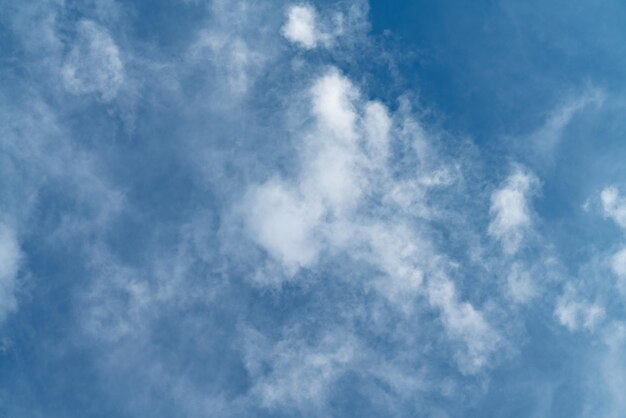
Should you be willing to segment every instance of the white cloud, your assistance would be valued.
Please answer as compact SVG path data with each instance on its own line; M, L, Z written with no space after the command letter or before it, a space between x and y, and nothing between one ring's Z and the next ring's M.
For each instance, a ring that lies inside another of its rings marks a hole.
M317 123L315 129L308 134L302 171L292 187L282 180L274 179L255 187L247 194L246 207L248 224L256 242L262 246L293 275L299 268L308 266L317 259L323 241L338 242L339 235L333 233L346 226L342 223L358 202L364 186L358 174L359 165L363 163L361 152L356 143L356 127L357 115L353 104L358 95L354 86L334 68L320 78L310 88L311 111Z
M393 121L384 105L378 102L362 102L358 90L350 81L333 68L318 78L309 90L310 110L315 122L310 130L303 133L302 164L299 175L291 182L274 178L250 188L244 200L247 227L254 240L282 265L288 277L293 278L301 267L313 268L323 254L337 254L343 252L351 258L368 264L378 271L378 277L362 278L364 286L373 289L397 311L408 317L415 314L419 298L425 297L431 308L441 313L443 327L449 338L459 344L456 357L460 370L467 374L477 373L487 366L489 358L501 344L501 337L489 324L481 312L470 303L461 301L453 281L444 277L434 261L441 258L434 251L427 237L421 237L413 231L415 219L411 204L399 205L395 198L398 188L405 188L413 199L420 198L419 190L449 184L449 171L437 166L434 171L420 170L412 179L394 180L389 173L388 151L393 132ZM363 208L364 196L382 193L381 203L389 216L367 216L359 212ZM507 184L516 190L530 189L531 177L522 173L511 177ZM510 218L500 222L508 228L519 228L524 221L509 219L520 214L511 214L511 208L504 208L501 216ZM261 281L276 284L277 274ZM428 282L427 291L423 291L423 282ZM432 179L429 183L422 180L426 177ZM417 130L421 141L423 131Z
M262 246L275 258L280 260L290 274L294 274L299 268L308 266L315 262L320 248L319 238L315 236L321 214L321 207L317 205L309 205L297 191L291 190L279 180L274 179L250 191L247 201L249 202L248 223L257 243Z
M457 351L456 358L460 371L466 374L475 374L485 367L491 355L501 345L501 338L498 334L488 323L480 312L470 303L458 301L455 284L450 279L444 276L440 276L430 280L428 286L428 299L430 304L440 309L443 324L449 336L454 340L459 340L465 345L465 349Z
M17 282L17 276L22 256L17 240L13 231L5 225L0 224L0 324L4 321L9 314L17 309L17 302L15 293Z
M309 106L295 140L301 163L294 178L274 177L250 186L244 198L246 225L254 241L292 277L302 268L337 268L335 288L314 289L315 297L306 296L311 323L303 321L302 310L295 310L293 323L306 323L312 333L335 326L340 329L313 341L307 336L288 336L264 349L259 361L247 360L252 394L262 405L272 408L287 404L302 410L325 401L344 372L353 371L366 381L385 387L384 392L400 391L413 403L417 391L427 390L421 374L414 373L416 364L430 363L423 352L444 350L451 343L461 372L474 375L489 367L495 352L505 343L480 301L482 288L467 292L477 299L466 299L465 288L481 282L471 273L460 273L471 285L463 286L429 266L432 259L446 257L436 252L446 250L445 227L426 225L429 190L446 187L461 179L461 164L448 164L427 151L429 139L419 123L402 121L403 115L376 101L366 102L352 82L334 68L318 77L307 91ZM93 339L118 347L125 337L135 338L144 329L158 327L160 302L173 292L186 311L190 288L176 290L175 274L156 284L144 266L129 270L97 267L98 271L81 300L83 326ZM224 29L231 23L256 34L261 25L236 16L224 23L225 27L203 29L188 53L193 69L180 69L176 76L203 66L215 68L208 90L224 85L230 94L243 95L252 87L267 52L241 31ZM490 233L509 249L519 245L518 238L532 225L528 201L533 182L529 173L513 174L493 197ZM112 100L124 79L124 67L114 42L104 29L98 27L111 53L102 73L81 67L81 55L95 54L90 35L82 34L86 47L74 46L67 55L65 87L76 93L95 93ZM145 341L137 351L148 353L134 369L159 369L145 380L166 378L158 390L170 390L181 404L186 402L190 391L204 398L203 385L160 358L159 342ZM365 327L391 349L382 354L398 357L367 368L358 363L367 349L381 350L351 336L350 321L339 315L320 325L317 309L340 310L345 302L351 315L373 320ZM283 30L284 37L307 49L327 44L328 39L314 10L310 19L291 15ZM200 238L204 245L193 273L195 279L209 273L232 279L229 259L215 267L207 262L216 252L211 245L225 237L212 235L215 225L201 225L208 232ZM517 271L506 278L510 298L522 304L537 295L531 277ZM248 130L216 121L216 136L256 132L253 117ZM445 210L428 211L444 225L454 219L450 215L458 201L448 197ZM236 148L240 155L223 157L235 149L226 144L220 162L249 158L257 149ZM269 100L261 104L290 103L290 97L282 97L282 76ZM442 344L440 336L427 335L433 315L439 317L446 342ZM273 139L276 119L269 120L264 131L253 139ZM592 323L595 314L588 309L573 315L580 324ZM452 233L450 251L462 253L466 243ZM117 366L128 373L128 356L122 347ZM92 202L112 201L99 185ZM211 105L220 105L222 96L196 95ZM409 156L397 165L389 163L391 151ZM272 318L270 336L289 319ZM269 316L277 312L255 303L254 311ZM226 315L234 312L243 322L251 320L234 305ZM183 342L186 349L198 341L190 331ZM91 191L97 175L80 177ZM233 287L229 290L244 297L250 289ZM232 2L249 13L252 2ZM117 56L120 78L105 72L114 68ZM208 333L204 314L197 329ZM232 403L253 403L244 394ZM68 159L62 159L57 170L65 173ZM239 122L248 116L259 117L256 109L235 120ZM280 116L275 109L263 109L263 115ZM240 249L249 244L238 241L227 244ZM260 171L241 169L242 178ZM195 106L183 105L186 119ZM282 42L274 25L267 23L276 38ZM207 406L198 416L216 413ZM207 87L194 76L186 80ZM285 280L282 272L277 272L275 282ZM228 331L229 324L220 324L219 331ZM157 229L153 236L170 237ZM258 97L250 97L253 106L259 105ZM206 338L210 339L223 337L220 332ZM229 197L240 191L232 186ZM230 7L228 1L212 2ZM229 392L223 404L232 402ZM85 224L95 224L88 215ZM330 302L313 300L330 297ZM353 261L357 272L349 271ZM202 209L212 217L212 209ZM277 316L292 316L281 311ZM204 299L201 306L212 305Z
M426 254L432 252L427 244L411 234L409 225L389 225L381 222L368 226L364 231L367 235L366 239L371 248L371 252L368 256L370 262L374 262L386 274L374 284L377 289L404 312L408 315L415 307L414 297L421 288L424 278L424 272L420 265Z
M603 209L605 216L611 219L622 228L626 229L626 199L622 198L617 188L613 186L610 186L603 189L600 196Z
M307 49L315 48L319 41L320 35L316 26L316 13L314 8L309 4L291 6L288 10L288 19L282 30L283 36L293 43L295 43Z
M597 304L589 302L578 297L571 288L567 288L563 294L558 298L556 307L554 313L560 324L564 326L571 331L575 331L581 328L589 331L593 331L598 323L603 320L605 313L604 308Z
M320 129L320 134L333 136L333 140L345 143L350 143L356 140L355 123L357 116L355 110L354 102L358 97L358 92L356 88L346 77L342 76L336 68L331 68L328 72L319 78L314 84L311 89L312 101L312 112L316 116Z
M124 67L118 47L106 30L91 20L81 20L77 26L77 37L68 54L61 70L62 79L66 89L73 94L83 94L98 93L103 100L108 101L114 99L124 80Z
M620 196L619 190L614 186L608 186L603 189L600 195L601 202L604 215L614 221L621 229L626 230L626 199ZM610 269L617 278L617 286L622 293L626 293L626 247L613 254L609 260Z
M249 190L245 200L247 223L255 241L263 247L293 275L301 267L311 266L317 259L322 248L342 249L349 241L363 243L375 253L374 258L390 276L411 276L410 281L420 281L421 273L408 273L415 268L408 265L403 267L421 244L413 244L415 238L395 225L382 224L375 220L359 219L355 212L358 208L364 195L376 181L387 181L385 175L386 166L385 155L388 145L391 126L391 120L385 107L378 102L359 103L359 92L350 81L333 68L317 79L309 90L310 110L316 122L312 130L304 134L301 172L293 183L274 178ZM375 167L382 171L376 179L368 176ZM400 252L392 255L389 248L398 248ZM400 233L396 238L387 235L392 231ZM380 242L387 242L388 246L382 247ZM366 137L366 144L359 140Z
M366 17L367 13L366 3L358 1L347 7L340 7L341 10L326 10L320 15L311 4L303 3L289 6L286 12L287 19L281 30L282 35L290 42L302 48L309 50L320 47L331 48L339 37L343 37L349 42L367 31Z
M514 254L519 248L522 243L525 232L531 225L531 217L528 199L537 187L538 181L534 175L519 168L517 168L506 180L501 188L492 193L490 211L492 218L488 228L488 233L501 242L504 251L509 254Z

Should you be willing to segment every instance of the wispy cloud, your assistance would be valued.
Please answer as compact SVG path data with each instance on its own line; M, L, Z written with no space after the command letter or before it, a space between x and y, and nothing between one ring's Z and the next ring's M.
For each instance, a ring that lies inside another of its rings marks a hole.
M61 71L63 82L68 91L75 94L98 93L103 100L107 101L114 98L124 80L124 66L117 46L108 33L93 21L83 20L77 24L77 38L66 58Z
M597 108L602 106L607 95L600 89L592 87L588 87L582 94L564 103L553 111L549 116L542 127L531 134L529 138L531 144L537 157L545 161L550 161L554 158L554 154L561 144L565 130L579 112L581 112L588 108Z
M9 314L17 309L17 305L16 292L18 287L17 278L18 273L22 256L17 240L13 232L4 225L0 225L0 323L1 325Z
M504 252L508 254L514 254L521 247L525 232L531 227L531 216L529 200L538 187L538 180L533 174L518 167L505 181L502 187L492 193L490 211L492 218L488 230L489 234L501 242Z
M603 318L605 314L604 309L600 306L596 304L590 303L581 298L576 296L573 288L567 288L563 295L559 297L555 310L555 315L561 324L571 331L575 331L579 329L593 330L596 326Z
M0 96L0 366L8 372L0 378L0 414L19 416L27 405L59 407L48 415L74 416L87 399L104 399L83 411L114 416L460 416L476 413L498 415L500 404L482 409L485 398L524 392L527 379L545 378L545 393L532 396L534 412L550 410L564 372L554 357L599 370L589 380L605 384L610 393L607 410L617 417L624 336L621 304L606 276L613 274L621 291L626 280L626 254L621 243L592 243L568 260L564 240L549 227L559 221L544 195L561 191L543 164L557 154L574 119L588 110L602 111L609 90L590 88L563 100L526 139L524 156L507 149L502 159L471 133L461 133L421 100L434 99L428 87L418 101L415 85L401 85L384 63L404 59L385 46L396 37L369 32L368 2L183 1L128 5L117 1L14 3L0 1L6 7L7 59L0 73L9 80ZM604 217L626 230L626 203L617 186L607 186L598 197ZM31 394L60 367L67 371L53 381L68 405L52 390L35 403ZM427 55L414 71L428 76ZM573 347L566 338L577 338L581 346Z

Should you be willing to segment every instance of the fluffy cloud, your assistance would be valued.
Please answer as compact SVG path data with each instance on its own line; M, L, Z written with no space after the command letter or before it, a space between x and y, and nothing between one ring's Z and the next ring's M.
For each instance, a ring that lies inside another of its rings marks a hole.
M309 50L320 47L330 48L335 44L338 37L348 37L354 34L354 30L359 31L366 13L362 2L355 2L348 9L331 13L325 13L320 16L314 7L309 3L298 4L289 6L286 12L287 19L281 30L283 36L292 43L302 48Z
M398 181L392 177L388 159L388 150L395 135L392 118L384 105L374 101L364 102L356 86L332 67L313 82L308 92L311 113L315 122L312 130L303 134L302 166L298 177L291 181L273 178L250 189L244 202L248 228L254 240L282 265L288 278L294 278L300 268L314 268L323 256L340 255L365 262L381 272L381 277L373 279L371 286L400 313L409 317L415 314L417 301L424 300L441 315L443 329L450 340L459 345L455 358L460 370L466 374L478 373L487 366L490 358L501 344L501 338L478 309L468 302L460 300L455 284L435 260L440 259L429 240L414 234L415 215L409 205L397 205L395 196L400 188L410 187L414 189L441 187L441 181L423 183L423 177L436 177L440 167L434 173L424 168L415 178ZM531 176L520 179L514 177L508 182L515 188L530 187ZM366 215L372 205L379 206L382 213L390 213L389 217ZM524 223L518 219L505 226L518 228ZM379 203L364 198L383 194ZM276 284L276 275L272 273L266 282ZM422 289L423 281L428 281L427 289ZM360 279L367 285L366 277Z
M358 95L354 86L334 68L316 81L310 89L311 112L316 121L316 129L307 135L302 172L294 184L276 178L255 187L249 192L247 201L248 221L255 240L282 262L292 275L301 267L309 266L317 258L323 242L337 241L339 230L349 231L352 227L346 224L352 211L358 203L365 186L359 174L367 160L356 142L357 116L354 103Z
M281 182L277 180L272 180L249 191L250 206L248 222L256 241L266 249L270 254L281 262L290 273L294 274L299 268L311 265L317 258L320 246L316 232L321 214L321 207L307 204L298 192L289 189Z
M125 32L127 11L124 4L97 0L95 11L56 0L30 42L15 48L43 54L55 81L61 72L64 91L119 103L134 71L140 71L146 88L138 94L142 117L132 138L118 137L117 114L103 112L98 101L81 101L81 111L66 93L54 88L21 103L14 91L48 87L30 80L0 96L0 182L4 192L0 210L20 227L0 229L0 320L15 307L23 250L40 261L32 290L35 302L61 308L52 313L64 335L42 335L43 343L26 347L54 347L54 355L80 353L81 362L67 362L72 390L75 376L97 382L88 395L111 400L112 416L338 416L358 414L349 402L366 403L367 414L378 416L445 416L478 411L489 382L509 373L488 374L507 355L524 350L524 344L542 344L546 316L589 339L604 328L611 310L571 289L557 293L565 277L556 273L560 262L547 266L552 244L534 218L531 201L540 181L526 169L516 167L500 185L493 185L491 173L501 167L483 167L482 148L423 123L412 93L384 103L368 96L378 88L378 72L360 69L361 60L394 59L379 39L365 39L367 2L341 2L336 9L299 3L278 14L281 3L219 0L176 4L176 15L154 23L161 32L154 39L151 25ZM533 140L552 149L575 113L596 100L590 95L555 112ZM606 216L625 226L624 201L613 187L601 194ZM626 256L620 250L609 262L615 275L626 276ZM404 64L384 61L385 70L400 71ZM17 389L0 389L0 405ZM623 343L622 336L611 353L618 359ZM48 351L29 354L46 363ZM485 205L490 203L489 226L485 229ZM494 242L506 252L489 254ZM536 367L525 353L519 363ZM24 375L19 367L4 380ZM284 48L287 40L299 48Z
M345 143L354 142L356 133L355 128L356 117L354 100L359 96L355 86L338 72L338 70L333 68L315 82L311 89L312 103L311 102L312 113L316 116L320 130L320 134L330 136L333 141ZM323 136L320 140L324 140Z
M316 14L315 9L311 6L306 4L302 5L291 6L288 11L288 19L283 28L283 35L290 41L308 49L315 47L319 41L320 35L316 26Z
M605 216L611 219L621 227L626 229L626 199L621 198L618 189L612 185L603 189L600 196L603 209Z

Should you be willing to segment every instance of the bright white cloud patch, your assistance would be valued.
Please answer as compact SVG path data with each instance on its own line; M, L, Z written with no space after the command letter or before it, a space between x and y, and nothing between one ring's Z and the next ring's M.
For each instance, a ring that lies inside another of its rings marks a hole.
M282 265L288 277L293 278L300 268L316 266L322 255L342 254L371 266L379 272L376 278L358 278L367 289L372 289L396 311L409 318L415 314L422 299L430 308L440 313L444 332L458 347L455 356L460 370L467 375L480 372L501 343L501 338L475 306L461 300L454 282L447 278L442 268L434 260L439 259L428 240L417 235L412 226L416 221L411 202L400 206L396 202L398 188L416 191L430 187L441 187L442 182L434 181L424 185L423 177L435 178L442 169L436 168L433 173L423 169L411 180L396 181L390 175L388 152L393 135L393 121L386 107L378 102L363 102L356 87L335 69L331 69L314 81L309 91L310 110L315 122L311 130L302 134L302 163L299 175L290 181L275 178L250 188L244 201L248 228L254 240ZM381 205L379 210L389 216L365 215L360 212L366 205ZM382 195L379 203L366 201L365 196ZM405 127L408 132L416 132L419 140L423 139L422 129L410 130ZM265 282L276 283L276 275L272 275ZM512 179L512 184L517 187L520 180ZM426 291L421 288L426 280L428 284Z
M0 324L6 319L7 315L17 309L17 302L15 293L17 274L20 266L21 252L16 238L12 230L11 230L4 225L0 224Z
M252 231L258 243L262 246L275 258L281 261L288 271L294 274L299 268L308 266L316 260L319 249L319 243L315 235L322 208L309 205L298 192L289 189L281 181L273 180L258 187L251 192L249 197L250 201L249 223Z
M66 89L73 94L81 94L98 93L103 100L108 101L115 97L124 80L124 68L118 47L106 30L91 20L82 20L77 26L77 35L63 66L61 72L63 82Z
M343 37L347 38L358 33L359 27L362 21L365 10L362 3L357 3L348 9L348 17L341 12L337 12L333 14L324 13L320 16L312 5L307 3L299 4L290 6L287 10L286 17L286 21L281 30L283 37L292 43L300 47L308 50L320 47L330 48L338 37Z
M357 115L353 104L358 95L355 87L334 68L316 81L310 89L311 111L317 122L316 129L307 135L306 156L300 176L293 185L277 178L255 188L248 196L248 221L255 240L277 259L293 274L301 267L309 266L316 259L324 241L336 241L337 235L331 232L342 227L342 223L358 202L364 186L358 174L360 164L365 163L355 141ZM329 216L336 220L330 221Z
M28 8L21 22L37 22L39 29L28 33L47 54L23 65L50 63L51 76L25 80L0 95L0 177L9 185L2 204L28 228L21 246L54 266L49 275L63 275L62 280L34 277L31 302L45 305L69 284L62 311L74 313L59 325L70 332L37 334L43 339L28 356L45 360L51 346L56 353L69 336L70 352L79 336L86 352L98 357L70 364L73 378L110 382L93 389L114 406L110 415L224 416L349 416L361 413L352 407L358 403L372 416L463 416L463 411L492 416L479 403L491 381L520 392L523 404L531 404L526 381L511 385L507 373L544 363L543 338L550 342L549 355L571 354L563 344L551 344L563 333L544 323L546 317L589 340L608 330L616 304L603 294L588 296L579 289L593 290L593 276L559 294L571 265L563 266L553 255L567 252L541 233L554 231L552 223L535 222L531 201L540 181L524 168L515 168L501 184L491 184L491 173L502 169L479 157L483 147L420 123L421 105L410 91L389 106L369 98L354 80L365 80L375 91L388 83L390 93L404 85L393 36L370 36L367 1L298 3L281 12L285 3L248 0L215 0L200 6L189 0L176 7L176 19L159 19L159 35L137 23L140 19L118 2L106 0L87 3L54 1L54 8L17 2L8 9ZM60 80L67 91L116 101L107 110L119 109L132 89L141 105L141 125L130 143L118 135L117 117L92 100L76 101L53 90L40 92L43 113L18 102L22 90L47 88L41 80ZM559 108L528 141L535 150L522 158L534 167L541 167L535 156L551 155L576 113L601 99L589 94ZM20 284L20 247L11 229L0 229L0 322L16 307ZM626 229L626 201L610 186L601 193L604 214ZM624 343L622 323L613 330L610 369L619 376ZM601 263L626 283L626 248ZM556 410L549 381L539 407L525 415L548 416ZM504 373L488 374L504 358L523 352ZM616 378L609 387L619 399L624 379ZM333 66L333 59L350 68L353 81ZM29 380L16 393L31 401ZM557 367L541 378L563 380ZM132 57L114 42L136 46ZM142 83L134 85L126 76L142 73ZM22 54L30 42L7 48ZM74 136L94 138L73 147ZM310 50L335 47L332 53L315 54ZM493 187L489 202L482 199L485 187ZM489 227L484 227L485 204L489 204ZM14 399L10 387L0 398ZM73 21L78 16L93 16L94 20ZM51 96L56 106L42 105ZM0 335L0 355L6 345ZM102 13L109 6L120 12Z
M288 20L283 28L283 35L291 42L297 44L302 47L308 49L315 48L320 39L320 35L316 26L316 13L314 8L309 4L291 6L288 10L287 15Z
M355 139L355 122L357 117L354 102L358 95L357 90L348 79L344 77L335 69L331 69L328 73L323 76L316 81L311 90L312 100L312 110L318 121L322 134L332 135L336 141L352 143Z
M527 229L531 224L531 218L528 199L537 186L537 179L533 174L517 168L513 174L508 177L501 188L493 192L491 199L491 204L490 211L492 219L488 229L489 234L500 241L505 252L509 254L515 253L519 248L522 242L524 234Z

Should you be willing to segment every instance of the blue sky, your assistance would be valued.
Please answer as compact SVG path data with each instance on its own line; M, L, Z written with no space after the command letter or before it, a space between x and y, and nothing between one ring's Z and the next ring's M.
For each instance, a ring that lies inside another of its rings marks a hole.
M0 0L0 311L0 417L621 417L626 409L626 241L625 90L622 85L626 8L621 2L537 1L343 1L161 0L157 1L59 0L20 2Z

